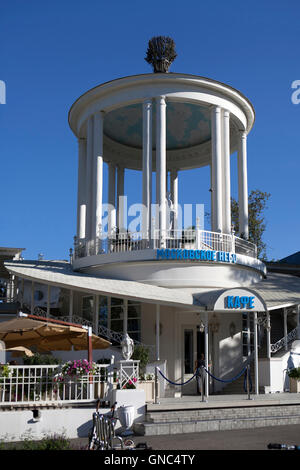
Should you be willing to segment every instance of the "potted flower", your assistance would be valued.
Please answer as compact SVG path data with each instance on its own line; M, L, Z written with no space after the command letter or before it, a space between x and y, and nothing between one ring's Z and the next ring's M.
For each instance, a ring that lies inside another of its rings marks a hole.
M300 367L296 368L295 368L288 371L288 375L290 379L290 392L293 393L299 393L300 391Z
M66 399L73 399L77 396L83 397L83 392L86 390L88 382L88 378L91 374L93 376L100 373L99 367L94 361L90 364L88 360L84 359L80 359L78 360L68 361L62 365L58 374L54 377L54 381L58 386L58 391L64 389ZM95 390L97 396L100 394L100 390Z

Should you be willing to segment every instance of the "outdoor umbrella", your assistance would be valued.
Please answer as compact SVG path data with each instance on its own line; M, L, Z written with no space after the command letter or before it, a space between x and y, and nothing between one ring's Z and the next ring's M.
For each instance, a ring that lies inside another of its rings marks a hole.
M70 350L74 347L74 350L89 350L89 360L91 360L92 353L92 349L107 349L111 344L110 342L93 334L89 334L87 330L81 326L61 321L44 318L36 319L31 315L27 315L4 322L0 322L0 340L4 342L6 348L11 348L19 346L28 347L35 346L38 351L42 352L60 350Z
M23 356L32 357L34 354L31 350L25 347L21 346L16 346L18 347L14 347L7 349L3 350L10 353L12 353L12 357L19 357Z

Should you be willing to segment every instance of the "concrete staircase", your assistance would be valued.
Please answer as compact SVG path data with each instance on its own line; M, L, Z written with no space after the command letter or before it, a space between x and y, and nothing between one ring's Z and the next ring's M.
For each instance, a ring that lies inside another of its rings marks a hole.
M221 393L223 395L230 395L241 394L246 393L244 389L244 383L245 377L243 373L238 379L233 382L232 382L225 386ZM254 392L255 384L255 380L253 363L251 364L250 373L251 380L250 385L250 392L251 390L251 382L252 384L252 392ZM247 385L245 382L245 387L247 387Z
M223 406L202 408L200 403L197 408L181 409L160 410L148 408L146 414L144 423L135 423L134 430L136 434L148 436L154 435L192 433L227 430L256 428L261 427L294 424L300 424L300 399L298 404L264 404L245 406L245 403L240 402L240 406Z

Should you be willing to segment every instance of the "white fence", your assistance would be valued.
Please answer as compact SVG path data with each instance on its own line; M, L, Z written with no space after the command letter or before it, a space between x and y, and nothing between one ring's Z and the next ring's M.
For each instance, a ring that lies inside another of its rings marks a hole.
M30 366L26 365L8 366L4 366L5 370L0 365L0 405L9 404L39 402L68 402L88 401L105 398L113 382L113 372L110 364L98 364L99 369L99 373L92 375L65 376L60 373L60 366L56 365L36 365Z
M226 234L195 229L185 230L168 230L164 231L154 230L151 239L141 232L123 232L121 233L115 232L108 238L99 237L95 240L75 239L74 251L75 259L88 256L112 253L161 248L178 249L198 249L230 252L249 256L255 258L257 257L257 249L256 245L248 241L235 236L232 234Z

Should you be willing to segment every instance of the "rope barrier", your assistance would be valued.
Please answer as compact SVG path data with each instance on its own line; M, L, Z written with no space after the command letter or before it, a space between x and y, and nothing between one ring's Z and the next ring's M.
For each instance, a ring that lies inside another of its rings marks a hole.
M244 385L245 383L247 372L247 367L243 368L242 371L233 378L228 380L220 379L214 376L203 366L203 368L209 376L210 376L215 380L225 383L230 383L236 380L240 377L241 377L244 372L245 376ZM173 382L166 377L164 375L159 368L160 367L156 367L159 372L163 378L171 384L181 386L185 385L193 380L197 374L196 372L189 380L185 381L187 382L179 383ZM249 377L251 385L251 390L252 388L252 384L250 374L249 372Z
M171 381L167 378L164 375L158 367L156 367L159 372L165 380L169 382L170 384L175 385L182 386L188 383L192 380L193 380L196 375L196 373L194 374L192 378L191 377L188 381L181 383L176 383Z
M221 382L226 383L230 383L238 379L247 369L246 367L242 369L242 371L236 376L233 379L227 380L220 379L214 376L204 367L203 368L207 373L209 375L214 379Z

